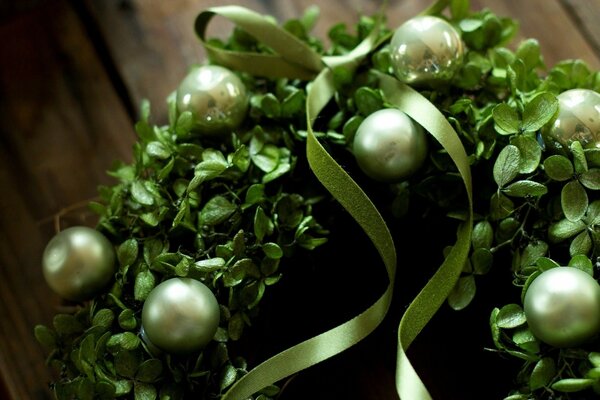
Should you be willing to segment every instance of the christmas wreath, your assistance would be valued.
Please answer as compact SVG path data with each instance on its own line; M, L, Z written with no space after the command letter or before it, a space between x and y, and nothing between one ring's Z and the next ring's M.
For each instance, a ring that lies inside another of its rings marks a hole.
M237 6L215 7L199 14L194 26L211 62L193 67L170 98L168 124L152 121L149 103L142 104L141 119L135 126L139 139L133 149L134 163L117 165L109 172L118 183L100 189L101 201L89 205L100 217L95 229L80 226L64 229L49 241L43 256L45 278L53 290L74 304L74 312L55 315L52 327L36 326L34 335L49 351L48 362L59 371L52 389L58 399L132 398L139 399L269 399L278 395L276 382L341 352L367 337L383 320L392 304L396 271L415 261L429 266L419 272L431 277L403 313L398 329L397 390L402 399L431 399L405 352L443 303L458 311L470 305L479 280L493 270L503 271L499 288L518 287L490 310L489 333L499 357L511 357L521 361L506 399L581 399L600 394L600 290L596 260L600 246L600 108L600 75L578 60L568 60L546 69L536 40L524 40L513 50L506 48L516 30L516 22L486 10L471 12L467 0L441 0L392 31L381 15L360 18L353 33L340 24L329 30L330 47L309 34L319 11L310 7L301 18L278 25L272 19ZM361 250L354 260L370 263L369 274L385 273L385 286L359 314L250 368L245 358L254 347L242 338L259 316L260 307L286 273L311 275L316 254L327 254L333 262L353 262L338 255L363 238L377 251ZM417 232L428 232L427 256L411 259L395 253ZM237 26L227 40L207 39L206 27L214 16L226 17ZM410 282L396 281L396 293ZM386 268L378 272L374 260Z

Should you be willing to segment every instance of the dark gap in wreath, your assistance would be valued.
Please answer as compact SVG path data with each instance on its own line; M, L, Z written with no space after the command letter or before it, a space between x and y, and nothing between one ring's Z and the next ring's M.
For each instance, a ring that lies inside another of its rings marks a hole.
M138 117L137 108L132 99L126 84L117 67L117 63L112 55L108 45L102 34L102 32L97 20L86 6L84 1L74 0L69 0L68 3L81 21L84 29L95 49L99 59L107 74L110 81L128 116L133 124L137 121Z

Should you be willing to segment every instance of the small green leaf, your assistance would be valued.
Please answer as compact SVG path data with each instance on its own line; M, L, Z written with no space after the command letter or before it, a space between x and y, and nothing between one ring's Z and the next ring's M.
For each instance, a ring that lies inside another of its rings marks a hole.
M556 365L553 359L549 357L544 357L537 362L532 371L529 381L529 386L532 391L539 389L548 385L552 380L557 373L556 369Z
M69 335L82 332L84 329L83 325L73 315L69 314L56 314L53 319L53 324L54 328L59 335Z
M55 348L57 343L56 340L56 334L52 330L47 327L43 325L36 325L34 329L34 334L37 341L48 350L51 350Z
M146 188L144 184L141 181L137 180L131 184L131 194L134 200L140 204L145 205L150 205L154 204L154 198L150 192Z
M530 196L535 197L539 197L547 193L548 190L546 186L538 182L533 181L529 180L523 180L512 183L504 189L504 193L510 196L517 197L525 197Z
M508 183L512 181L518 174L521 160L521 156L518 148L513 145L508 145L503 148L494 164L493 171L494 180L501 189L503 187Z
M203 161L196 165L194 175L200 182L200 183L212 180L219 176L227 169L228 165L219 160L209 159Z
M493 240L493 229L491 224L488 220L479 221L473 228L472 239L472 245L474 249L483 248L489 249L491 247Z
M566 218L571 221L574 222L581 220L585 214L588 207L588 197L585 189L578 181L574 180L569 182L562 188L561 195L561 206Z
M104 328L109 328L112 324L115 318L114 314L112 310L107 308L105 308L97 311L92 320L92 326L100 326Z
M268 258L274 259L278 259L282 257L283 256L283 252L280 246L275 243L270 242L262 245L262 249L265 254Z
M117 253L117 257L121 266L121 267L125 267L129 266L133 264L137 258L138 254L138 243L136 239L131 238L122 243L118 248Z
M593 277L593 265L590 259L586 255L580 254L572 257L569 262L568 266L576 268L581 270Z
M520 264L521 268L536 264L539 258L544 257L548 251L549 247L547 243L540 240L536 240L532 241L526 246L521 255L521 259Z
M272 93L268 93L262 97L260 103L260 108L268 118L278 118L281 114L281 105L276 97Z
M121 311L119 315L118 320L120 327L125 330L132 330L136 328L137 324L137 322L135 318L133 310L129 309L126 309Z
M235 368L232 364L228 363L225 366L220 375L219 380L219 386L222 392L223 391L234 383L237 377L237 372Z
M158 395L157 390L153 385L146 383L136 382L134 388L134 400L155 400Z
M254 219L254 233L256 237L258 242L262 242L265 236L270 235L273 230L273 223L270 219L265 213L263 209L259 206L256 211Z
M305 99L305 95L303 91L297 90L288 95L283 101L281 105L281 115L288 118L303 111Z
M134 333L130 332L124 332L122 333L118 333L111 336L107 343L107 347L116 350L133 350L137 348L140 344L140 340L138 336Z
M597 368L600 367L600 352L590 352L588 356L588 358L592 365Z
M588 232L587 231L583 231L576 236L571 243L569 248L569 252L571 256L580 255L588 255L592 247L592 241Z
M585 220L588 225L592 226L600 224L600 200L594 200L588 207L588 209L586 213Z
M136 276L134 286L134 299L138 301L144 301L155 286L156 284L156 280L154 274L149 270L146 269L139 272Z
M497 132L503 135L508 135L513 134L519 132L521 122L517 111L505 103L501 103L493 108L492 114Z
M246 207L256 204L264 200L265 199L264 184L252 184L248 189L245 196L244 205Z
M485 248L477 248L473 253L471 257L471 262L475 275L482 275L487 274L490 270L492 266L493 262L493 255L489 249Z
M557 243L573 236L586 229L586 224L581 220L573 222L566 219L563 220L551 225L548 231L548 236L551 243Z
M364 116L368 116L374 112L380 110L383 106L383 101L379 92L366 86L362 86L355 92L354 97L355 103L357 107L360 114Z
M476 287L475 280L473 275L468 275L460 278L448 296L447 300L450 307L456 310L461 310L468 306L473 299L476 293Z
M490 200L490 216L492 220L497 221L505 218L512 214L514 210L514 202L502 193L494 193Z
M526 319L525 314L521 306L517 304L508 304L501 308L497 316L496 322L499 327L505 329L512 329L520 326L526 323Z
M218 257L202 260L197 261L193 264L196 269L203 272L211 272L216 271L222 268L226 265L226 261L222 258Z
M272 144L268 143L261 146L259 151L255 152L253 150L255 147L251 140L250 155L251 159L254 164L264 172L268 173L272 171L276 168L279 163L280 156L280 152L278 147Z
M574 169L572 164L569 159L561 155L553 155L544 160L543 166L546 174L552 179L556 181L564 181L568 180L572 178L574 173Z
M520 135L512 138L511 139L510 143L518 148L521 156L520 159L519 173L526 174L534 172L537 168L540 162L542 153L542 149L536 139L527 135Z
M160 142L156 141L151 141L146 147L146 153L151 157L161 159L166 159L170 157L171 153L167 147Z
M526 39L520 43L518 49L517 47L516 56L522 60L527 70L532 70L542 65L543 65L541 55L540 47L539 42L535 39Z
M243 316L241 312L236 312L231 318L228 323L228 330L229 336L232 340L236 341L240 339L244 330L245 324Z
M158 359L148 359L140 364L136 373L136 379L141 382L150 383L157 381L161 376L163 369L162 362Z
M569 393L582 391L592 386L595 380L591 379L571 378L562 379L552 384L551 388L554 390L565 393Z
M192 129L194 125L194 119L193 114L189 111L183 111L177 118L175 127L175 131L177 136L187 136Z
M575 168L575 172L578 174L582 174L588 170L587 160L581 143L579 141L575 141L570 144L570 149L573 155L573 160Z
M600 190L600 169L593 168L584 172L580 175L579 180L583 186L591 190Z
M545 124L549 122L558 110L558 101L555 95L548 92L544 92L539 94L526 104L523 111L523 119L522 130L526 132L535 132L542 128Z
M215 196L206 203L200 212L199 217L199 224L202 226L212 226L217 225L227 220L237 209L236 205L232 203L223 196Z

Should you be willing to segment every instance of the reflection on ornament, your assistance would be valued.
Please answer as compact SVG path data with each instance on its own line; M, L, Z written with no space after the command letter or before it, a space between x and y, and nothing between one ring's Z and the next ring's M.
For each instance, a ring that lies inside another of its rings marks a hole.
M392 108L377 111L366 118L359 127L354 138L353 151L359 166L365 174L375 180L383 182L397 182L413 174L423 163L427 154L427 141L423 129L402 111Z
M572 89L564 92L557 96L559 103L559 111L556 118L549 128L543 132L544 141L550 150L557 151L564 151L569 149L572 142L579 141L584 148L600 148L600 94L592 90L586 89Z
M48 243L43 254L43 273L46 281L53 291L62 297L69 300L78 301L89 299L93 297L109 283L115 272L115 256L113 247L109 240L96 230L88 227L70 227L55 235Z
M574 267L558 267L546 271L539 275L531 284L527 290L524 301L524 309L529 327L535 336L546 343L556 347L569 347L579 345L600 332L600 286L592 276Z
M193 129L203 135L216 135L228 133L239 126L245 118L248 106L248 98L245 87L237 75L225 68L214 65L207 65L193 69L182 81L177 91L176 100L178 112L190 111L193 115L194 125Z
M142 312L142 327L145 339L158 348L170 353L186 353L196 351L202 348L211 341L219 325L220 317L220 311L218 301L210 289L199 281L189 278L173 278L163 282L154 288L148 296L144 304Z
M410 84L424 84L451 79L455 72L461 67L464 54L464 46L459 34L455 28L443 19L431 16L420 16L408 20L396 30L391 40L391 55L394 72L400 81Z

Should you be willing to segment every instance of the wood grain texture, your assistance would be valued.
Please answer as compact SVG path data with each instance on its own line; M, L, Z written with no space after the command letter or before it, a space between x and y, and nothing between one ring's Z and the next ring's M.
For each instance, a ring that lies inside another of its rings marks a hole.
M600 0L562 0L563 4L568 11L570 11L573 21L580 31L590 44L593 49L595 54L600 54L600 24L597 22L600 21Z
M130 159L130 147L133 141L131 123L87 38L77 17L64 1L53 1L29 13L22 14L0 27L0 52L2 59L0 66L0 198L0 350L0 371L11 399L48 399L49 369L44 365L45 355L33 336L33 325L40 323L49 324L61 301L46 287L41 271L41 257L44 246L53 233L52 215L64 207L96 196L97 185L108 182L105 171L115 159Z
M0 27L0 113L0 315L0 373L9 399L46 399L50 396L46 386L51 374L44 364L45 355L33 338L32 329L36 323L49 324L61 301L43 283L40 264L43 247L53 233L51 216L62 209L95 196L97 185L109 182L104 172L115 159L128 160L134 136L129 116L143 98L151 100L156 121L166 121L166 109L164 99L177 85L191 64L203 62L204 54L193 32L193 22L198 12L210 6L229 4L240 4L283 20L297 16L309 5L318 4L322 15L313 33L324 38L330 25L339 22L354 24L360 14L374 14L380 2L364 0L84 0L45 0L29 2L10 18L5 15ZM342 355L300 374L291 381L282 400L314 398L375 399L394 399L395 330L400 314L411 296L400 294L398 303L382 327L364 342ZM600 31L596 23L600 13L600 0L471 0L475 8L488 7L497 13L519 19L521 27L518 39L532 36L539 40L548 66L564 58L582 58L595 68L600 68ZM478 354L465 374L477 373L480 378L467 393L454 364L461 356L452 340L461 334L457 327L470 323L486 324L488 309L496 304L482 302L459 315L445 309L437 315L411 350L416 366L437 399L477 399L486 387L500 398L506 386L488 377L480 367L492 362L512 373L497 355L483 350L489 339L475 332L465 332L464 342L473 341L471 350ZM419 0L391 0L387 15L390 27L398 25L424 8L430 2ZM210 26L210 35L227 36L232 25L218 18ZM441 335L450 330L459 332L453 336ZM495 282L490 279L485 285L492 290ZM313 390L320 390L321 397L315 397Z

